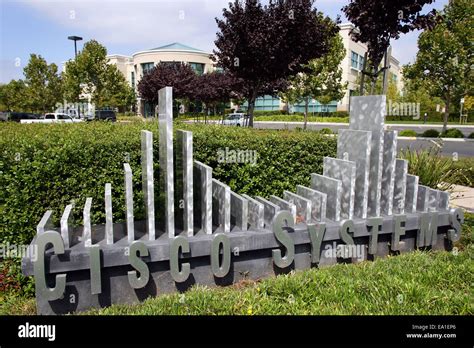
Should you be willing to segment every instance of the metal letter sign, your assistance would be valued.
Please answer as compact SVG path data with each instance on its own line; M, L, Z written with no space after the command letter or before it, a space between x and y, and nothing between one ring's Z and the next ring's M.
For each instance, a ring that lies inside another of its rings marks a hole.
M38 249L37 259L24 258L22 266L25 275L35 275L37 314L59 314L85 310L113 303L134 303L148 297L175 291L184 291L194 284L221 286L247 279L256 279L276 274L349 260L364 259L367 252L372 258L423 248L450 249L459 236L464 217L462 209L449 209L449 194L420 185L418 177L407 174L407 162L396 158L397 133L384 131L385 96L353 97L349 130L339 130L337 158L324 157L323 175L312 173L309 187L299 185L292 191L285 191L283 196L258 197L233 192L227 184L213 178L212 168L204 163L193 160L192 132L177 130L177 149L173 149L172 88L167 87L159 91L159 177L154 178L153 132L141 131L142 192L133 192L132 167L124 162L125 207L113 206L111 184L106 184L103 193L106 225L91 226L92 198L87 198L83 208L84 226L73 228L71 218L72 205L67 205L61 215L61 225L56 228L51 225L52 211L47 211L37 227L37 233L30 246ZM133 194L144 195L145 220L135 222L133 208ZM112 212L125 211L126 222L113 222Z

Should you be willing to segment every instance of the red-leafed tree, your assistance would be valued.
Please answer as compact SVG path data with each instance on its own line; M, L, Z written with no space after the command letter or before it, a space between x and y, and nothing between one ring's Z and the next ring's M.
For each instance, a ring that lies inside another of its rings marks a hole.
M216 108L218 104L227 102L232 98L237 97L238 80L230 74L217 71L206 73L196 78L196 82L193 94L193 98L205 104L207 108Z
M158 91L163 88L168 86L173 87L173 97L176 99L188 99L193 97L194 90L197 76L189 64L178 62L160 62L149 72L143 76L137 86L140 96L148 102L158 103Z
M253 114L256 98L265 94L266 90L271 90L278 82L305 70L303 66L313 59L321 57L328 52L329 43L331 38L338 34L339 30L336 23L315 9L313 0L298 0L278 1L270 0L269 4L264 6L257 0L248 0L242 1L237 0L229 4L229 9L223 9L223 19L215 18L219 29L215 43L216 47L213 58L219 66L234 76L243 80L243 91L248 102L249 126L253 127Z
M436 10L424 15L420 14L424 5L433 3L435 0L350 0L350 3L342 8L346 16L356 27L351 33L352 36L355 40L366 44L368 49L367 59L368 58L366 69L361 73L370 77L373 85L380 73L384 71L386 67L379 69L382 59L390 45L390 40L399 38L401 33L407 33L413 30L431 27L435 24L436 14Z

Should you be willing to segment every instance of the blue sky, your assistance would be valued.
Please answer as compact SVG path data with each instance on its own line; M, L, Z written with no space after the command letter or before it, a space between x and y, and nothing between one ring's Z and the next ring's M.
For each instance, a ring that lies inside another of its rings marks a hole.
M94 38L106 46L109 54L121 54L130 55L134 52L175 42L181 43L211 52L217 29L214 18L221 16L223 7L227 7L229 0L72 0L0 0L0 84L23 77L23 68L32 53L40 54L49 62L54 62L61 68L63 62L73 57L74 53L73 42L68 40L66 36L75 35L82 36L86 41ZM419 33L415 32L403 36L393 44L393 55L404 64L413 60L416 54L416 41ZM316 0L316 8L333 18L342 14L341 9L349 0ZM426 7L427 11L432 8L442 9L449 0L436 0L432 6ZM83 46L80 41L78 50Z

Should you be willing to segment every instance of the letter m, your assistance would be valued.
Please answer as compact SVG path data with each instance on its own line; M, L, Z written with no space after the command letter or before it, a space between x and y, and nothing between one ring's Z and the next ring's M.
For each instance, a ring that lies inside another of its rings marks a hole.
M437 242L438 219L438 215L435 211L431 213L425 213L421 214L420 221L420 227L417 234L417 247L435 246Z

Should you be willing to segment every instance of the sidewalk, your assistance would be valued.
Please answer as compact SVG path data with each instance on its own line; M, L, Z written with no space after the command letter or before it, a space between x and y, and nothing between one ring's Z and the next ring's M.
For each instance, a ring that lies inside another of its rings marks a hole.
M467 186L453 185L454 191L450 195L450 205L451 205L465 209L467 212L474 213L474 188L466 187Z

